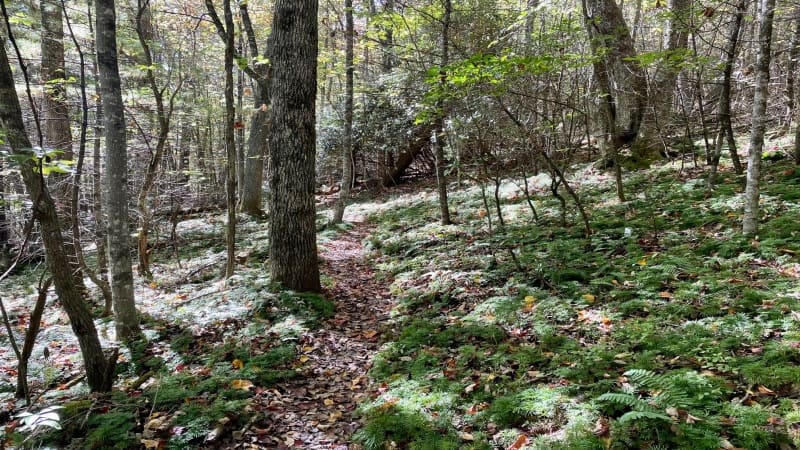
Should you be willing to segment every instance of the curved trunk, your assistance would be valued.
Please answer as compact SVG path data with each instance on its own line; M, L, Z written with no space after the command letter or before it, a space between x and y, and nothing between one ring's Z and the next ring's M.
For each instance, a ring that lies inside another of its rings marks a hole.
M5 49L5 38L0 34L0 122L6 135L6 140L13 153L20 156L20 171L33 205L34 213L41 226L41 233L45 249L48 268L52 276L56 291L69 318L72 329L78 340L85 367L88 383L92 391L104 392L110 390L113 383L113 369L116 362L116 356L107 360L104 355L93 319L79 288L76 284L64 251L64 240L54 201L41 174L41 168L30 150L32 146L25 130L18 98L16 94L15 84Z

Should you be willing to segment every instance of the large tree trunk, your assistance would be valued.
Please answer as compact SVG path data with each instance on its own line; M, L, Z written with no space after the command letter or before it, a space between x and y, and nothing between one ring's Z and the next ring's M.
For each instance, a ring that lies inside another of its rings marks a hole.
M33 210L41 226L41 232L46 254L48 268L53 278L56 291L69 318L71 327L77 338L84 362L88 383L91 390L101 392L109 391L113 383L113 371L116 360L116 352L109 361L104 356L95 325L81 292L76 284L64 250L64 241L54 201L41 174L41 161L37 160L31 150L32 146L25 131L22 115L8 58L5 49L5 38L0 35L0 126L6 135L6 142L14 154L21 156L19 168L33 205Z
M670 0L670 16L668 28L664 34L664 55L658 64L650 80L650 86L648 98L649 106L644 115L640 139L636 146L640 153L647 155L655 155L666 150L664 132L670 124L674 95L678 77L681 71L682 63L685 58L683 54L687 48L692 10L691 5L691 0Z
M344 212L351 193L353 181L353 108L354 86L354 25L352 0L345 0L345 8L346 24L345 37L346 41L345 58L346 74L345 95L344 128L342 162L342 174L341 187L338 200L335 206L332 223L337 224L343 221Z
M745 202L742 228L743 234L752 235L757 233L759 217L760 179L760 169L766 123L766 109L769 92L768 91L770 76L771 46L774 14L775 10L775 0L761 0L759 11L759 51L756 66L756 81L752 119L752 126L746 179Z
M41 80L43 85L42 120L42 128L45 149L64 152L56 158L70 160L74 157L72 136L67 99L64 47L63 16L59 0L41 0L40 4L42 21L41 58ZM75 220L77 212L73 208L70 200L72 192L72 188L69 175L54 174L48 180L57 201L61 223L67 226ZM65 239L65 251L78 285L84 288L76 247L81 242L75 242L70 238ZM72 236L69 232L65 236Z
M269 80L266 72L267 66L259 63L254 69L260 77L254 80L254 105L255 109L251 120L251 124L242 179L240 206L241 211L252 216L262 216L262 197L264 170L264 159L268 153L268 137L269 129L268 124ZM241 2L240 11L243 26L247 35L247 40L250 53L253 57L259 54L255 33L249 15L246 2Z
M643 118L647 98L644 71L636 59L636 55L629 29L625 21L621 10L614 0L583 0L582 3L585 22L594 58L593 66L601 97L600 103L601 117L604 128L604 139L609 152L608 157L618 165L617 152L623 145L633 145L638 137ZM646 156L634 154L634 160L638 159Z
M130 231L128 216L128 200L126 127L118 66L116 38L116 16L114 0L98 0L96 13L97 53L101 93L104 115L106 154L105 197L106 203L105 209L108 215L107 231L108 241L108 258L110 266L110 277L117 338L124 341L136 339L141 335L134 297Z
M314 192L315 188L315 111L318 41L317 20L318 0L276 0L270 50L272 69L272 83L270 116L270 184L269 199L270 211L269 255L271 280L293 290L317 292L321 290L316 243Z

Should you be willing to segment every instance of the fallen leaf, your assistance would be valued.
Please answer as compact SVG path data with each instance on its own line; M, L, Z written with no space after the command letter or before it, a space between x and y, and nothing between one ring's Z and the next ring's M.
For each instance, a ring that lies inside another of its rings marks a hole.
M162 448L162 444L160 440L145 439L141 439L140 442L144 447L146 449L158 449Z
M585 293L587 294L583 294L582 297L588 304L592 304L595 302L596 298L593 294L589 293Z
M770 389L763 385L759 385L757 389L760 394L769 395L773 395L774 393L774 391Z
M367 339L372 339L376 336L378 335L378 331L374 330L367 330L362 333L362 335Z
M327 406L331 406L335 404L334 400L333 400L329 398L328 399L324 399L323 403Z
M673 298L673 294L667 291L663 291L658 293L660 298L669 299Z
M238 359L234 359L232 362L232 365L234 369L238 370L243 368L244 366L244 364L242 360Z
M233 389L248 390L255 385L250 381L245 379L236 379L232 381L231 386Z
M473 441L476 439L475 438L472 434L465 432L459 432L458 434L459 438L465 441Z
M298 360L301 364L308 362L310 359L310 357L306 355L303 355L299 357Z
M528 441L528 437L524 434L520 434L513 444L506 449L509 450L518 450L522 448Z

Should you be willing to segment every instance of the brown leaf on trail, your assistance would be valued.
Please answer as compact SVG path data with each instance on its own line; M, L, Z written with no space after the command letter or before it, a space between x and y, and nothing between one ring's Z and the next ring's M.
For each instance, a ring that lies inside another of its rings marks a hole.
M520 434L513 444L506 449L509 450L518 450L522 448L528 441L528 436L524 434Z
M363 332L362 334L365 338L370 340L374 338L378 335L378 331L370 329Z
M334 400L333 400L329 398L328 399L324 399L323 403L327 406L331 406L335 404Z

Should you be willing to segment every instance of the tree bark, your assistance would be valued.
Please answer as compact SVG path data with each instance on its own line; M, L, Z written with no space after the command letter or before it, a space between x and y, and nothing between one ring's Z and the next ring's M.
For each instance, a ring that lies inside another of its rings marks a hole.
M113 368L117 359L106 360L102 350L95 325L81 292L76 284L64 251L64 241L54 201L41 174L41 161L37 161L32 151L32 146L25 130L19 100L16 93L15 84L5 49L5 38L0 35L0 126L6 134L6 141L14 155L18 155L20 163L19 168L33 205L34 213L41 226L41 232L46 254L48 268L52 275L56 291L69 318L72 329L78 340L86 371L88 384L92 391L103 392L109 391L113 383Z
M259 79L254 79L254 111L251 121L250 132L248 138L242 189L242 197L240 201L240 208L242 212L256 217L262 215L262 199L264 172L264 161L268 151L268 136L269 130L267 112L269 97L269 78L266 64L256 64L254 70L259 75ZM247 39L250 54L254 57L260 54L246 2L241 2L240 7L240 12Z
M747 8L748 0L739 0L733 24L725 51L725 62L723 68L723 79L720 94L718 109L718 118L719 128L711 161L707 184L709 189L713 189L716 182L716 176L722 152L723 142L727 139L730 154L736 173L742 173L743 169L739 158L732 124L731 103L732 77L737 51L741 27Z
M665 150L664 139L664 128L671 123L670 117L672 112L673 100L678 77L681 71L681 64L685 58L683 54L688 46L688 38L690 27L690 20L692 0L670 0L670 13L668 27L664 34L664 53L656 68L650 81L650 89L648 94L649 106L644 115L641 133L641 139L636 147L641 147L641 151L650 155L656 155Z
M267 118L267 110L269 105L270 77L266 64L258 63L254 67L246 66L243 70L255 83L254 101L256 110L253 117L250 134L248 140L243 176L244 184L241 189L242 197L240 203L240 208L243 212L252 216L262 216L262 188L264 169L264 158L268 153L268 142L269 122ZM255 35L246 2L241 2L240 7L240 12L251 56L259 55ZM226 42L226 27L219 18L212 0L206 0L205 3L212 21L221 39ZM234 53L233 57L237 58L241 56Z
M101 95L103 105L106 147L105 206L108 216L107 230L108 244L108 259L110 266L110 280L117 338L123 341L135 340L140 337L139 317L135 305L131 259L131 244L128 214L128 188L126 128L119 75L116 38L116 13L114 0L97 0L96 23L97 42L96 43Z
M583 0L582 4L585 24L594 56L593 68L600 92L600 102L601 118L604 128L604 139L609 150L609 156L618 165L617 151L624 145L633 145L638 137L643 118L647 98L644 71L636 59L636 54L628 27L621 11L614 0ZM634 154L634 158L643 156Z
M142 49L143 61L145 68L145 78L156 103L156 118L158 125L158 133L156 145L146 168L143 182L137 197L137 206L139 214L138 233L138 271L140 275L150 278L152 274L150 270L150 251L148 241L149 230L152 222L152 212L148 204L148 197L155 183L158 174L160 163L163 158L169 136L175 97L181 88L182 82L180 73L176 88L169 95L165 106L165 95L167 87L159 87L153 69L153 57L148 39L145 31L150 27L149 22L144 19L150 17L149 8L149 0L138 0L138 9L136 27L136 32Z
M440 100L439 103L440 114L437 120L435 140L433 144L435 159L438 197L440 210L440 221L442 225L450 225L451 221L449 209L448 198L446 170L446 162L444 153L444 149L446 136L445 125L446 108L445 100ZM451 0L443 0L444 13L442 23L442 65L440 77L442 87L446 89L447 78L446 67L449 63L449 36L452 12L452 5Z
M317 73L318 33L317 20L318 0L276 0L270 50L272 70L271 108L269 112L269 121L272 127L269 140L270 156L270 189L269 196L270 234L270 270L272 281L294 290L320 292L320 284L316 241L314 192L315 188L315 151L316 137L315 108Z
M42 117L42 126L44 146L47 150L56 150L64 152L54 158L68 160L74 159L73 143L67 98L63 22L62 10L58 0L40 0L42 22L41 57L41 79L43 86ZM47 178L57 202L61 223L67 226L77 219L77 211L72 207L71 198L73 181L67 174L54 174ZM72 240L70 233L66 233L65 250L77 284L85 289L75 247L81 244Z
M752 126L746 179L745 202L742 228L743 234L750 235L756 234L758 230L760 188L759 190L761 161L766 123L766 110L769 90L772 33L775 8L775 0L761 0L759 11L759 51L756 66L756 81L752 119Z
M343 141L341 190L334 211L332 223L337 224L342 223L346 206L350 196L353 182L353 121L354 79L354 31L353 8L352 0L345 0L345 20L346 24L345 35L346 44L345 51L345 64L346 68L344 126Z
M236 162L237 156L234 129L235 116L234 99L233 62L234 56L235 32L230 0L223 0L225 27L225 55L224 60L225 82L225 103L226 119L225 123L226 175L227 220L226 229L226 238L227 256L225 278L233 276L235 265L235 244L236 218L236 191L237 187Z

